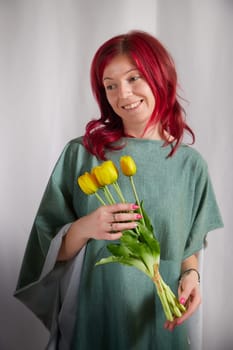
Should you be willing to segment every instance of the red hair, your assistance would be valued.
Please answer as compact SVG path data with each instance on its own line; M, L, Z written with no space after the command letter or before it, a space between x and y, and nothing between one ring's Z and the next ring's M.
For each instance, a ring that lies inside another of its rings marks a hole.
M165 141L164 145L174 144L168 156L173 155L181 142L186 131L191 135L193 144L195 140L195 136L192 130L185 122L185 112L178 100L177 93L177 76L176 71L172 57L158 40L150 34L140 31L131 31L131 32L113 37L102 45L97 51L93 59L91 66L91 82L92 90L98 104L101 114L100 118L89 122L86 127L86 131L83 140L84 145L87 150L101 159L105 159L105 151L118 149L124 146L117 146L112 144L125 136L123 124L121 118L114 112L107 99L102 79L104 70L113 57L122 54L126 54L133 60L136 66L149 85L155 97L155 108L148 123L144 132L152 125L159 123L161 136ZM167 134L172 136L172 140L167 138Z

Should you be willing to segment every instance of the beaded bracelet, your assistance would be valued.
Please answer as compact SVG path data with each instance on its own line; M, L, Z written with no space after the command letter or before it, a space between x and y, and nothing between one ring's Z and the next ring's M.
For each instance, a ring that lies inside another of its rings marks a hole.
M191 269L188 269L181 273L181 274L178 281L180 283L182 278L183 278L184 275L188 274L192 271L195 271L197 273L198 279L198 283L200 283L200 274L198 270L194 268L189 268Z

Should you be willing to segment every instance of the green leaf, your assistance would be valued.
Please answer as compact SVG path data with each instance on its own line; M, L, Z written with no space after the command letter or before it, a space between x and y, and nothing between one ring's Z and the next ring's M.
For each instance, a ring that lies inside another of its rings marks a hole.
M144 226L139 223L138 226L138 231L139 229L141 239L148 245L154 257L160 256L160 245L157 239L154 237L153 232L150 231Z
M143 199L140 204L142 213L144 218L145 224L149 231L153 232L154 231L149 217L146 212L144 208Z
M129 232L124 232L121 238L120 237L120 242L130 250L131 254L132 254L136 257L141 258L141 254L143 253L142 248L142 244L138 239L136 235L136 237L134 236Z
M115 256L120 257L128 257L130 254L131 253L129 249L125 246L121 244L108 244L107 247L110 252Z
M130 250L133 256L139 259L145 263L152 276L153 276L153 268L154 264L158 261L158 253L157 255L153 254L149 246L145 242L141 242L130 234L123 234L123 235L120 240L122 243L124 245Z
M145 264L141 261L135 258L123 257L110 256L106 258L103 258L97 262L96 263L95 265L97 266L110 263L118 263L129 266L134 267L146 274L146 275L152 279L154 277L152 276L151 276L150 272L147 268Z
M122 260L122 257L110 256L109 257L103 258L96 262L95 264L96 266L110 263L119 262L119 264Z

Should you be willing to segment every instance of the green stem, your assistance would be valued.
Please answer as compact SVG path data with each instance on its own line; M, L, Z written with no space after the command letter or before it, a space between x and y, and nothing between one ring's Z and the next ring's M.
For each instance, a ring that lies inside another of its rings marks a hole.
M113 183L114 188L119 198L122 203L126 203L126 201L123 195L119 185L117 181Z
M131 185L132 187L136 202L139 207L139 211L142 217L142 222L144 226L145 224L145 223L143 215L141 208L140 202L137 194L136 188L134 183L133 178L132 176L128 177L130 178Z
M97 198L100 202L102 205L106 205L106 203L104 201L96 191L95 194Z
M154 264L153 269L154 267L154 276L153 281L156 287L157 293L160 299L165 314L167 319L172 322L174 318L169 305L165 291L163 287L163 281L160 275L159 270L159 266L158 264Z
M181 304L180 303L177 298L176 296L171 289L164 281L160 275L160 282L164 292L171 311L173 312L171 313L177 317L180 317L186 310L185 306Z
M167 320L172 321L173 321L174 318L169 306L166 296L163 290L161 292L159 287L158 289L158 285L155 283L157 290L158 295L160 299L161 303L163 307L164 312L166 316Z
M104 186L103 189L105 196L109 203L110 204L114 204L116 203L108 187L106 186Z

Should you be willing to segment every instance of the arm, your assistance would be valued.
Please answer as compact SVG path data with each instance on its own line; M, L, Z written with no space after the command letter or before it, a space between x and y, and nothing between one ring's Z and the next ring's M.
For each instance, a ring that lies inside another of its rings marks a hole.
M185 321L194 313L199 306L201 302L201 298L199 284L199 278L198 273L194 270L198 270L198 254L194 254L188 258L183 261L181 267L181 276L179 284L178 291L179 301L186 306L187 310L182 317L176 319L172 322L167 321L165 324L165 328L171 331L178 325L182 324ZM188 272L189 273L183 273L190 269L195 269Z

